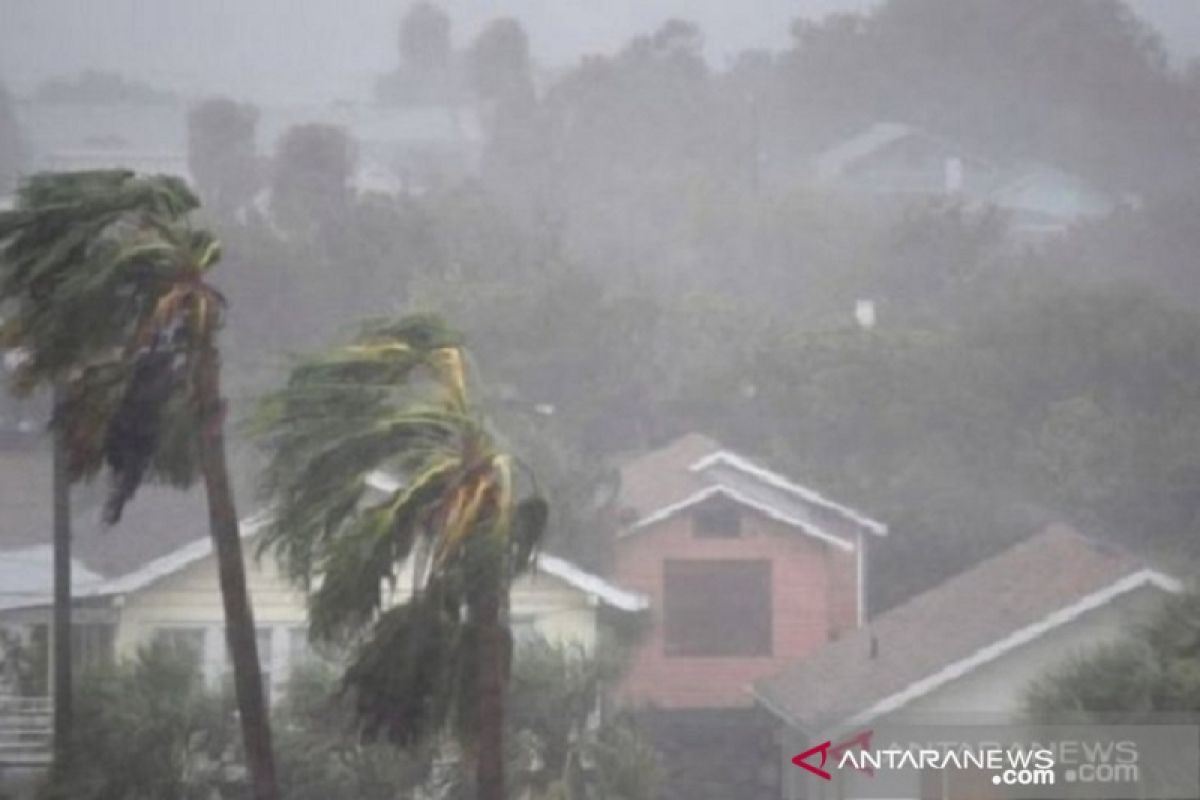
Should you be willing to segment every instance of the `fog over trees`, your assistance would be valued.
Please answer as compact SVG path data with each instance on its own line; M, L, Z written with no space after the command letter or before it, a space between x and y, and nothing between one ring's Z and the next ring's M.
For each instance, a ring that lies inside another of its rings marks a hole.
M0 30L0 198L32 172L118 166L185 175L204 204L193 216L221 241L222 364L234 474L250 476L238 500L295 514L268 536L296 548L290 575L308 590L325 578L354 613L354 643L323 631L324 644L360 655L348 685L379 701L358 709L371 728L409 746L446 734L472 758L470 686L453 684L474 663L507 664L509 639L489 639L482 658L469 639L484 607L486 632L507 626L509 582L537 553L502 551L503 580L464 561L428 574L450 600L415 600L389 625L384 585L425 556L413 542L520 541L511 520L526 494L549 512L542 552L611 579L632 512L619 504L621 468L632 458L701 432L888 524L888 536L871 539L858 627L1062 522L1106 547L1194 577L1200 550L1200 58L1200 7L1166 0L896 0L796 3L767 0L750 16L725 3L616 4L608 11L547 2L215 3L205 8L52 2L35 7L10 3L17 25ZM660 773L639 728L577 723L618 678L545 651L539 669L579 670L566 734L536 698L489 685L488 742L528 734L561 773L532 781L529 797L654 797ZM1194 597L1171 606L1145 631L1095 660L1077 659L1036 686L1029 702L1057 712L1083 697L1090 712L1130 699L1121 681L1081 694L1079 685L1132 664L1154 676L1153 657L1186 673L1197 654L1170 637L1196 628ZM364 771L422 786L437 759L421 749L394 763L375 749L351 751ZM35 323L48 288L7 279L0 296L27 304ZM279 739L283 747L335 748L307 721ZM367 487L393 464L409 470L382 502ZM520 759L508 752L480 774L524 775ZM293 786L304 763L291 750L279 756L284 784ZM608 788L581 760L585 751L620 777ZM0 427L32 412L0 398ZM829 627L820 645L851 639L858 630ZM11 325L0 347L21 344L29 331ZM218 700L195 694L207 727ZM276 482L257 498L264 458ZM439 659L408 646L426 634ZM1144 708L1172 711L1173 694ZM105 235L133 235L142 218ZM1190 682L1177 695L1195 706Z

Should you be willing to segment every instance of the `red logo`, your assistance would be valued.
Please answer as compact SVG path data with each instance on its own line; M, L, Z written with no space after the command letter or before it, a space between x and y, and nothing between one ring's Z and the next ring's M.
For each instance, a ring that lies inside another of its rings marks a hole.
M797 755L792 760L793 764L804 769L825 780L831 780L831 774L824 769L830 752L836 758L852 747L856 746L864 749L870 746L870 741L873 731L865 730L841 742L835 746L828 740ZM807 759L819 753L821 762L818 766L808 763ZM861 771L869 775L874 776L874 769L864 767Z

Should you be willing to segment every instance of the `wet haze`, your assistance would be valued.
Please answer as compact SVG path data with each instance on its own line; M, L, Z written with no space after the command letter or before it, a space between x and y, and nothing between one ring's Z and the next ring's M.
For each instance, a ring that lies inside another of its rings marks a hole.
M133 75L150 84L190 94L221 92L259 101L304 101L363 98L374 76L396 66L395 27L407 4L388 0L356 0L351 5L333 0L211 0L205 2L126 0L0 0L0 73L18 93L28 92L44 79L97 69ZM673 16L696 22L705 33L708 61L719 68L734 54L748 48L780 49L788 45L790 21L798 17L816 18L837 11L860 11L876 5L872 0L762 0L749 4L716 0L609 0L602 2L523 0L477 2L458 1L441 4L454 22L454 45L465 47L489 19L507 14L520 18L529 33L533 55L544 67L565 67L583 54L614 51L636 35L648 32ZM1188 59L1200 52L1200 4L1157 0L1137 0L1130 5L1157 28L1178 58Z

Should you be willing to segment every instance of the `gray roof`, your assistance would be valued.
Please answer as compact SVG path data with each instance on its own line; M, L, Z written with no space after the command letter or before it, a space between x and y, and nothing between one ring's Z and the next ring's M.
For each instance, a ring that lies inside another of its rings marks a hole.
M849 719L953 665L1125 579L1156 576L1168 583L1171 579L1149 571L1140 559L1086 538L1065 526L1052 526L1041 533L977 565L872 620L864 627L754 684L754 693L763 705L792 724L816 730ZM877 645L872 657L872 637Z
M714 440L701 434L692 433L625 463L621 470L621 485L618 503L628 523L625 533L646 529L663 519L684 511L719 494L835 544L849 545L855 530L868 530L877 535L886 535L886 526L858 511L831 499L722 446Z

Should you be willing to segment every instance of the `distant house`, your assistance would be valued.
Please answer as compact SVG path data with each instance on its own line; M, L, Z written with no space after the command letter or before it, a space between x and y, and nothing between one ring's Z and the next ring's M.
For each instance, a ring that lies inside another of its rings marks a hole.
M1090 540L1065 526L1055 526L953 577L938 586L873 619L869 625L753 684L755 701L783 726L806 740L817 742L902 719L988 723L1018 721L1025 688L1049 668L1090 646L1113 640L1152 612L1167 593L1180 591L1180 582L1134 557ZM838 796L855 796L851 785L838 785ZM797 780L783 796L797 797ZM796 775L785 770L785 785Z
M227 671L223 632L224 620L203 495L150 486L142 488L119 525L107 529L99 522L98 492L85 486L76 491L73 592L76 600L74 637L81 662L97 662L132 653L137 646L159 636L192 647L206 674L213 681ZM50 464L44 451L0 449L0 628L16 631L38 648L46 645L50 598ZM543 553L532 572L518 579L513 588L510 611L515 637L535 636L591 650L599 646L607 621L638 614L646 607L647 599L586 572L564 559ZM259 633L260 658L271 688L281 688L292 667L307 654L307 612L304 596L283 577L270 557L254 558L256 535L267 518L260 513L242 520L249 589ZM412 584L401 574L396 592L401 598Z
M357 167L351 181L359 191L394 194L420 191L434 185L475 175L483 145L483 133L477 113L471 106L403 108L345 103L304 106L267 106L261 109L258 124L258 147L268 157L285 130L295 125L318 122L343 127L357 146ZM188 158L187 102L175 101L150 104L22 101L19 108L31 153L30 171L53 171L125 168L143 173L176 175L191 180Z
M995 189L986 200L993 205L1010 213L1012 229L1034 238L1059 233L1078 221L1106 216L1118 207L1117 200L1096 188L1081 178L1049 165L1033 163L1023 165L1013 171L1009 180Z
M988 160L967 152L964 146L903 123L886 122L877 124L828 148L813 159L813 174L820 184L879 195L910 195L955 194L974 196L990 191L999 179L1000 169Z
M958 199L972 207L993 207L1009 212L1011 232L1027 241L1062 232L1081 220L1103 216L1115 209L1118 201L1083 179L1051 165L1034 162L999 163L957 142L904 123L882 122L837 143L813 157L810 175L816 186L878 198L939 197Z
M718 709L750 706L746 686L856 630L866 616L865 572L869 540L886 534L886 526L725 448L709 438L694 433L626 463L621 473L621 526L616 539L612 580L650 598L652 612L648 630L637 648L621 691L628 702L665 709Z

